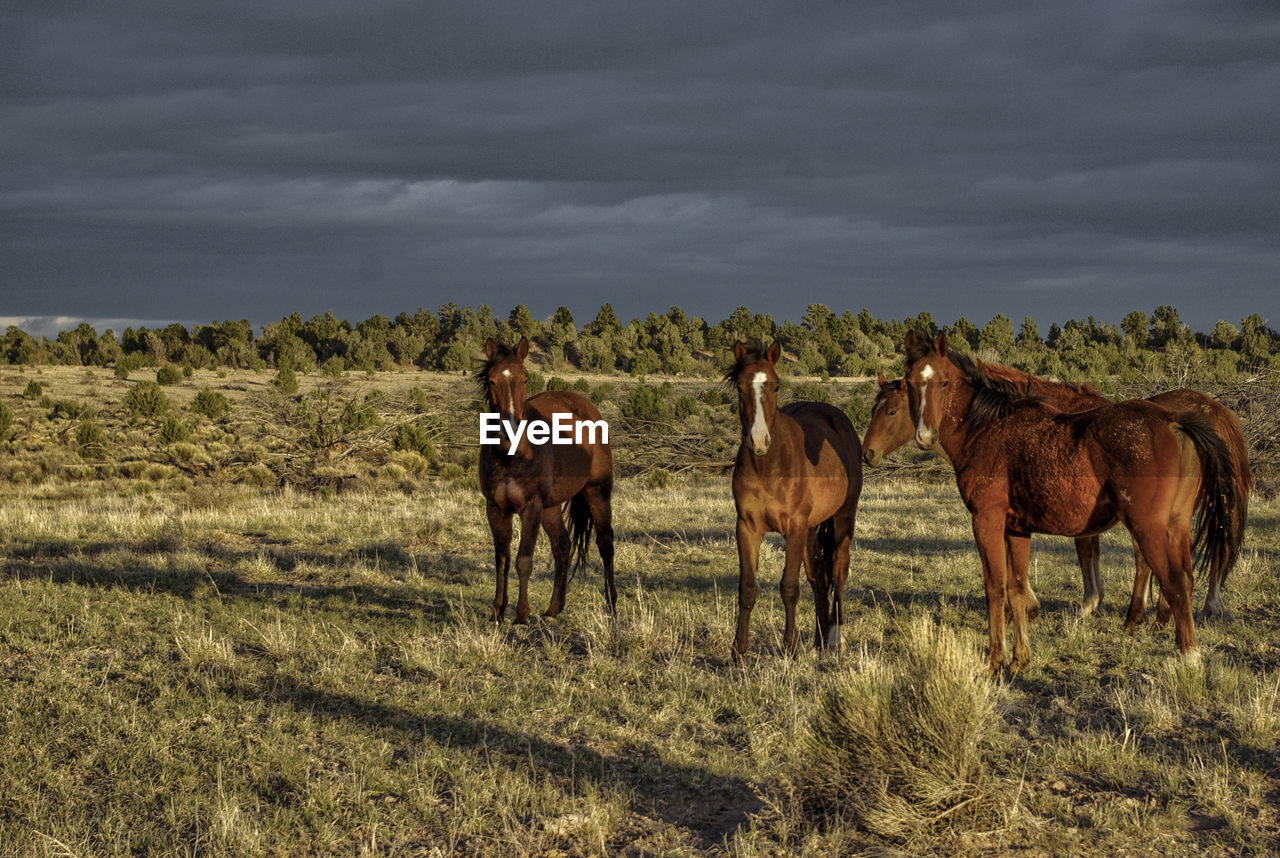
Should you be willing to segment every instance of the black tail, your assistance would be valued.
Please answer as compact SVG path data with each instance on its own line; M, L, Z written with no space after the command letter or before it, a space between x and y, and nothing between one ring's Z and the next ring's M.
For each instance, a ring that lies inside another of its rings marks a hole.
M836 545L835 540L834 517L826 519L818 526L816 537L816 553L815 562L827 581L831 580L834 568L834 558Z
M571 540L571 550L570 557L573 573L585 562L589 548L594 522L589 505L584 494L580 492L572 497L567 507L566 524Z
M1196 505L1192 548L1198 572L1223 567L1238 549L1242 528L1237 526L1241 504L1248 501L1240 497L1233 459L1227 446L1209 422L1198 417L1186 415L1179 419L1179 429L1193 442L1201 467L1201 483Z

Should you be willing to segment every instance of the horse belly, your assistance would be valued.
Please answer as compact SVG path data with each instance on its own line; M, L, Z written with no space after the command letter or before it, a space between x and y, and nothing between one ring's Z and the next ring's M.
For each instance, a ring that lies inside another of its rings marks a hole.
M1027 462L1025 470L1011 481L1009 528L1022 533L1038 532L1048 534L1073 536L1105 530L1114 522L1114 513L1101 482L1079 460L1055 461L1051 456L1035 462Z

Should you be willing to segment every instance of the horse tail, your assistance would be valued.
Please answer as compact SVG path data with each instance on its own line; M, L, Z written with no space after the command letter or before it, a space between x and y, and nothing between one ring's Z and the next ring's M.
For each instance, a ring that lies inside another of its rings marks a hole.
M594 526L594 520L584 492L579 492L573 496L567 506L566 523L571 542L570 558L574 572L585 562L589 548L590 540Z
M1229 555L1226 562L1217 573L1220 585L1239 556L1239 550L1243 540L1247 520L1248 504L1252 486L1252 476L1250 467L1248 446L1238 419L1233 412L1227 410L1228 419L1218 423L1232 459L1236 491L1236 502L1233 508L1232 527Z
M1178 420L1178 429L1191 440L1200 462L1200 488L1196 501L1192 548L1198 572L1208 569L1222 569L1238 548L1244 527L1237 527L1238 511L1241 505L1240 485L1230 450L1209 422L1197 416L1185 415Z

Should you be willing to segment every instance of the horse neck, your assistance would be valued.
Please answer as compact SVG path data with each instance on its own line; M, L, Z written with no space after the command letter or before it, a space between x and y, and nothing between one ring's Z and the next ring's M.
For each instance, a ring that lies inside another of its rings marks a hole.
M761 476L766 476L794 470L792 450L804 447L799 426L793 418L779 410L775 416L770 432L772 440L768 452L761 456L754 453L751 448L749 425L743 428L740 443L740 458L745 464L746 471Z
M938 432L940 446L945 457L957 471L962 469L967 458L967 452L973 428L967 417L967 413L977 391L967 379L952 385L954 389L946 411L939 423Z

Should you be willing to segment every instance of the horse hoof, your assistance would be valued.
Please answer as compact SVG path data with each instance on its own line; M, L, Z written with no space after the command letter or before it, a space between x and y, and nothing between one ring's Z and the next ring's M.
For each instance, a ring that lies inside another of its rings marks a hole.
M1028 621L1033 622L1037 621L1040 617L1041 613L1041 609L1039 603L1034 603L1028 607L1027 615Z

